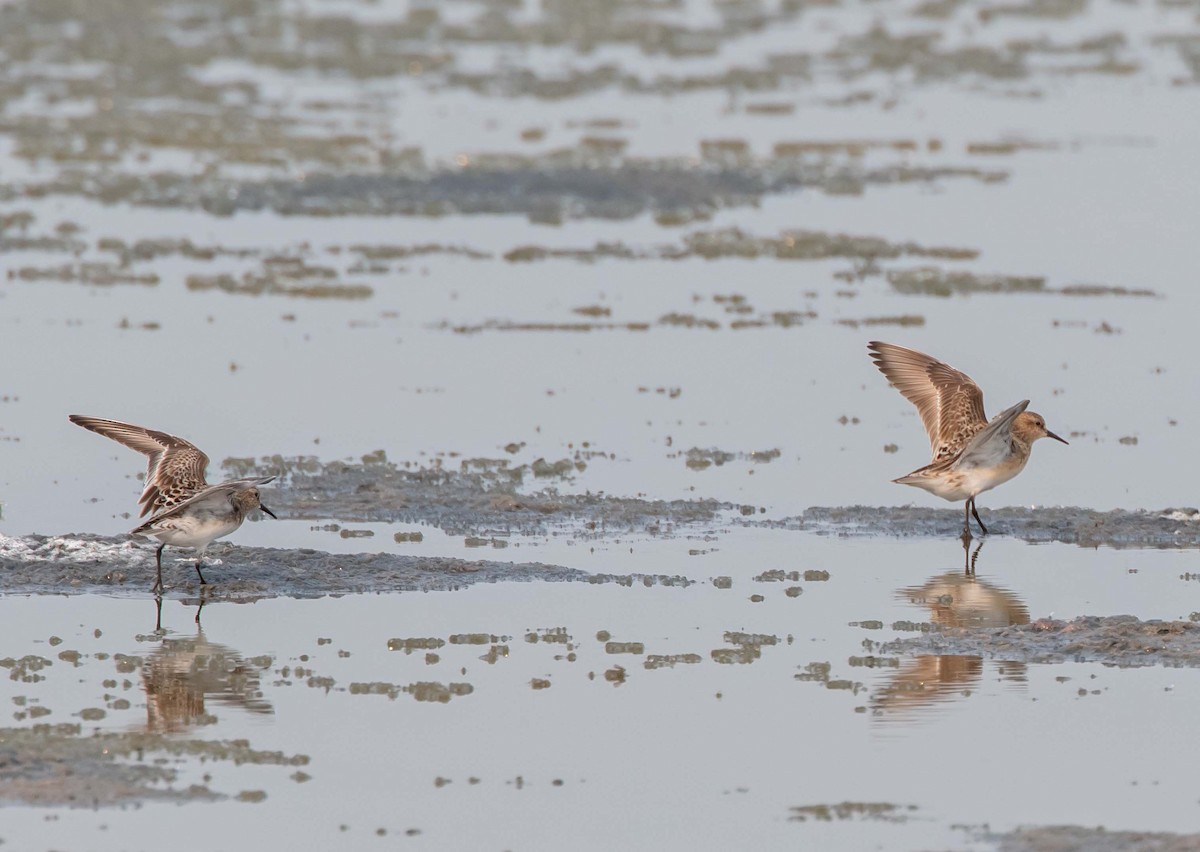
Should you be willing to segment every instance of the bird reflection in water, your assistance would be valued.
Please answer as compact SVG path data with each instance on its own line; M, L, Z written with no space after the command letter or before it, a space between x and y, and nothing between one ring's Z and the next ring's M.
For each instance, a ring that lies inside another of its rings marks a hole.
M1028 624L1031 619L1026 604L1013 592L977 576L977 567L983 542L971 550L969 541L963 541L964 568L933 576L922 585L898 590L896 596L928 612L929 622L937 628L989 629ZM871 704L874 715L901 719L920 709L970 695L983 678L985 663L981 657L965 655L927 655L902 660L884 685L872 695ZM1021 685L1026 681L1027 666L1021 662L995 662L1000 680Z
M964 569L934 576L920 586L897 590L896 597L928 610L931 623L943 627L989 628L1026 624L1030 621L1029 610L1022 600L1012 592L977 576L977 565L984 542L980 541L971 553L969 542L964 542Z
M208 641L198 620L203 601L198 606L195 618L197 629L193 637L170 636L162 627L162 598L156 598L156 634L161 638L160 645L144 659L141 675L147 702L147 730L160 733L173 733L216 722L218 718L207 711L213 705L238 708L253 715L270 715L274 713L272 704L263 698L260 686L260 667L246 660L237 652L229 647Z

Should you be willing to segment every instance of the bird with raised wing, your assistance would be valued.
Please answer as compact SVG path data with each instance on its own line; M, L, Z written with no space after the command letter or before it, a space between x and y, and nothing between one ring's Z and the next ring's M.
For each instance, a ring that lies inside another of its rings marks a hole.
M1069 443L1046 428L1043 416L1026 410L1030 400L1023 400L988 420L984 412L982 391L969 376L923 353L893 344L871 341L867 347L876 366L902 395L916 406L929 437L933 454L932 463L892 481L917 487L950 501L965 500L963 538L971 538L970 519L972 515L985 535L988 531L976 510L975 497L1019 475L1028 461L1032 444L1041 437Z
M237 479L214 485L207 484L205 473L209 459L203 452L186 440L163 432L117 421L81 415L70 415L70 421L146 455L149 459L144 489L140 498L141 516L151 515L146 521L131 531L132 535L157 538L161 543L156 551L157 577L153 592L162 592L162 553L166 545L197 550L195 568L201 584L207 583L201 572L203 554L211 542L238 530L248 514L257 509L276 517L261 501L258 488L276 477Z

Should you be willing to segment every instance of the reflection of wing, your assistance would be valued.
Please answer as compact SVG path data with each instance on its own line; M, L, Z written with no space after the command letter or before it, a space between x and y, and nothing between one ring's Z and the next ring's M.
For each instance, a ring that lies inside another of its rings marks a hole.
M205 473L209 459L204 453L186 440L158 431L117 421L81 415L72 415L68 418L74 423L118 442L149 457L144 491L139 500L142 516L174 506L206 485Z
M237 707L254 714L273 714L273 705L263 698L260 689L259 670L247 662L235 651L225 646L208 642L201 631L195 638L165 639L161 646L148 656L142 670L142 679L147 698L147 729L158 732L174 732L214 721L205 708L206 700L227 706Z
M923 353L897 345L873 341L867 345L874 363L890 382L917 408L930 440L934 461L957 454L976 432L980 431L987 423L981 390L969 376Z
M276 478L273 474L269 477L232 480L215 485L209 486L187 498L157 513L133 530L132 534L143 535L147 534L160 525L162 521L180 516L187 508L194 507L201 508L207 506L215 514L227 514L231 509L230 496L236 492L256 487L270 482Z

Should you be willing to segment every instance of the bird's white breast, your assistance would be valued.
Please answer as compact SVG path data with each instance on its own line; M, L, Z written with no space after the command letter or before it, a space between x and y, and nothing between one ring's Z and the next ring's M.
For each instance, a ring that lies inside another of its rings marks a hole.
M163 520L146 532L161 541L172 546L203 549L214 540L234 532L240 527L242 519L231 512L224 514L206 513L188 513Z

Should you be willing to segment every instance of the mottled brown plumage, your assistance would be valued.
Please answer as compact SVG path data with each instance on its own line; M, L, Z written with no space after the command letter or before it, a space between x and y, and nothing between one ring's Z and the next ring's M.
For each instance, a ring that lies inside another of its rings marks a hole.
M139 500L141 517L175 507L207 486L205 474L209 458L190 442L167 433L117 421L82 415L69 415L71 422L116 441L149 457L144 490Z
M921 352L892 344L875 341L867 345L877 367L902 394L917 407L930 440L934 461L957 455L970 439L987 425L982 391L969 376Z

